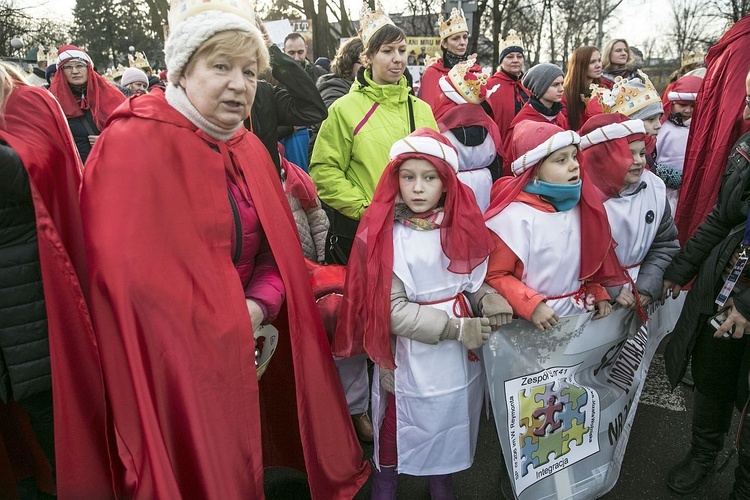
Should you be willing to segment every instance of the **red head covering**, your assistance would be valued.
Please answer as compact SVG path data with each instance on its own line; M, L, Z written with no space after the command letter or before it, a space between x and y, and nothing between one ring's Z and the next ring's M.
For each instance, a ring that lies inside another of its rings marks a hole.
M672 112L672 103L675 102L681 104L693 104L696 100L701 86L703 82L703 78L691 75L687 75L679 78L669 92L665 92L664 101L664 114L661 119L662 123L667 120Z
M392 282L394 206L399 190L398 170L402 163L409 159L422 159L431 162L437 170L445 190L444 218L440 224L441 248L450 261L449 271L459 274L468 274L488 257L493 247L490 235L483 222L482 216L471 190L459 181L452 166L441 158L424 153L420 147L417 152L405 152L394 156L386 168L375 191L372 202L362 216L349 260L342 308L332 349L336 356L348 357L366 351L373 361L386 368L395 368L390 342L390 291ZM401 143L413 137L430 138L442 145L437 149L455 150L443 136L431 129L420 128L404 140L397 142L392 149L399 151Z
M313 208L317 205L317 191L311 177L302 168L291 162L284 157L285 149L281 143L277 143L281 164L286 176L284 187L285 194L295 197L299 200L302 207L306 210Z
M127 98L115 87L94 71L91 60L85 52L72 45L63 45L58 50L59 56L57 65L58 70L50 85L50 91L60 103L66 117L70 118L83 116L85 109L90 109L97 128L101 131L104 127L107 120L116 107ZM64 73L63 66L69 59L78 59L87 64L88 78L83 98L78 98L73 95Z
M514 161L514 166L517 159L521 164L524 157L529 158L529 163L517 178L505 177L499 179L492 188L492 201L484 216L487 221L504 210L532 180L545 157L559 149L568 145L577 144L577 134L571 131L566 131L552 124L529 121L524 121L515 126L513 141L517 157ZM580 205L581 221L581 273L580 278L610 285L623 284L625 280L615 253L608 219L598 191L588 180L582 168L580 176L582 181ZM545 153L540 159L536 153L546 142ZM566 142L562 139L566 137L571 137Z
M582 137L581 146L583 159L582 163L588 177L599 190L604 194L605 200L617 196L623 187L625 178L629 169L633 166L633 156L629 147L629 143L646 139L645 130L642 120L632 120L626 116L618 113L596 115L588 120L581 130Z

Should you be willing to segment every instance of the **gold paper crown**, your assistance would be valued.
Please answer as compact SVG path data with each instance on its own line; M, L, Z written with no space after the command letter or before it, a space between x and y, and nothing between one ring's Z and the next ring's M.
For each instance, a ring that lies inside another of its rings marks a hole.
M122 77L127 68L121 64L118 63L117 67L112 70L112 75L111 73L112 79L113 81L118 78Z
M107 80L110 81L114 81L113 74L114 68L110 68L112 67L108 68L107 69L102 76Z
M362 40L364 47L367 48L371 37L381 28L386 25L395 25L383 9L379 1L376 5L376 10L374 11L370 8L366 2L363 2L362 8L360 14L360 22L359 35Z
M210 10L217 10L234 14L246 19L253 25L255 20L253 1L249 0L171 0L168 18L168 23L171 29L187 18L202 12Z
M467 32L469 31L466 19L461 11L454 7L451 12L449 19L445 22L442 12L438 18L439 28L439 34L441 41L456 33Z
M681 63L681 66L684 67L691 64L704 63L705 59L705 55L701 52L686 52L683 56Z
M134 67L140 69L147 69L145 68L151 69L150 65L144 53L140 52L135 52L135 56L128 54L129 67Z
M442 59L442 57L439 53L435 52L433 56L429 56L425 57L424 62L424 64L425 68L432 65L436 63L440 60Z
M508 33L507 37L499 42L499 48L500 54L506 49L512 47L520 47L522 50L524 47L522 41L520 37L515 30L511 29Z
M37 52L37 56L36 58L38 63L40 62L44 62L48 59L46 57L47 55L43 46L39 44Z
M643 83L645 88L639 88L629 85L629 80L616 77L613 86L611 90L592 84L592 97L597 99L605 113L619 113L629 116L649 105L655 104L661 104L661 99L657 91L646 74L638 69L638 74ZM639 80L639 77L632 80Z
M58 52L57 48L51 46L49 50L46 54L46 58L48 66L56 63L58 56Z
M476 104L480 104L486 99L486 86L488 78L487 74L468 71L474 66L476 59L476 55L472 55L465 61L459 62L449 71L448 76L453 86L458 92L468 103Z

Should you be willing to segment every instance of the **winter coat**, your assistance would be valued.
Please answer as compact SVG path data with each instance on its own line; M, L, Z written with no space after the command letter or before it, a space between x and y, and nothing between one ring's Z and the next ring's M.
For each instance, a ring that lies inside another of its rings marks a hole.
M665 271L664 279L683 286L696 277L665 351L666 371L673 389L683 377L700 330L710 316L716 313L715 299L723 285L722 274L743 236L750 203L750 132L741 137L732 149L714 208ZM733 295L735 308L746 318L750 318L750 287Z
M234 227L231 237L232 260L239 274L245 293L245 298L254 300L260 307L264 315L264 324L274 321L280 310L285 296L283 283L276 262L269 246L254 203L251 197L247 202L243 197L239 188L231 180L227 179L230 205L232 210Z
M429 106L410 94L404 76L397 84L377 85L362 67L349 93L339 99L330 107L328 118L322 123L311 159L310 173L316 185L321 201L350 219L359 220L366 207L370 204L376 186L389 159L390 148L394 143L420 127L438 128ZM412 111L413 126L410 125L410 106Z
M6 402L10 399L20 400L51 388L51 375L46 306L42 282L35 212L27 171L15 151L0 141L0 379L0 400Z
M352 86L353 82L337 76L331 73L320 77L317 83L317 88L327 109L337 100L348 93ZM310 139L308 147L308 158L311 157L315 142L321 123L310 126Z
M305 209L299 199L292 194L286 193L287 200L289 203L297 228L302 246L303 254L306 258L318 263L322 263L325 258L325 252L326 238L329 226L329 221L327 215L323 209L319 199L316 199L316 203L315 207Z
M281 85L274 86L265 81L258 81L255 99L251 111L252 126L246 121L246 125L261 140L268 151L278 171L280 167L277 147L279 136L279 126L289 127L313 125L322 121L327 117L327 111L314 84L303 68L295 61L274 45L269 48L271 59L272 75Z
M89 135L98 135L102 132L96 126L90 110L86 109L81 117L68 117L67 120L82 162L85 163L88 156L93 146L91 144L89 140Z

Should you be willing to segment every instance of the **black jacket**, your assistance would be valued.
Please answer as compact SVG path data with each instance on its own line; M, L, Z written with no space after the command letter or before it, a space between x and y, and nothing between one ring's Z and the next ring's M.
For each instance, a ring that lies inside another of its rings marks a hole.
M664 279L683 286L697 277L688 295L680 317L665 351L666 370L671 383L674 388L684 375L694 345L701 327L716 310L715 299L723 284L721 276L734 251L741 242L746 224L750 200L750 133L741 136L732 149L716 202L711 212L665 271ZM750 318L750 288L734 295L735 308L746 318Z
M46 310L42 283L34 206L27 172L16 152L0 140L0 398L5 403L11 398L18 400L52 388Z
M260 139L266 147L278 171L281 167L277 147L280 126L290 127L290 134L294 126L309 126L323 121L327 116L327 110L312 80L301 66L294 60L285 54L275 45L269 49L273 77L281 84L274 86L265 81L259 81L254 102L251 110L252 130Z
M83 163L85 163L89 153L93 147L89 140L89 135L98 135L102 132L96 126L90 109L84 109L84 115L79 117L67 118L67 120L77 148Z

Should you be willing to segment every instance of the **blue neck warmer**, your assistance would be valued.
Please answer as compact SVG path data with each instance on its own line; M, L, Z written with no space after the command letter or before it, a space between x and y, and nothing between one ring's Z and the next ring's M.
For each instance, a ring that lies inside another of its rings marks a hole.
M559 212L570 210L577 204L580 199L582 183L580 179L576 184L571 185L567 184L553 184L538 180L529 184L522 190L525 192L538 195L553 205L555 209Z

